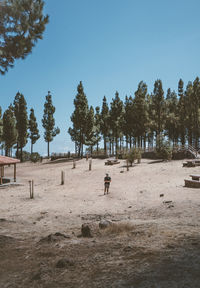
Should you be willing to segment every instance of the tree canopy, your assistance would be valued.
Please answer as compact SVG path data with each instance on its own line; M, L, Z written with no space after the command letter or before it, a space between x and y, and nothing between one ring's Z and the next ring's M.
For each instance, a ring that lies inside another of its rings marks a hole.
M0 73L3 74L7 73L9 67L13 67L15 59L24 59L27 55L31 53L33 48L39 39L41 39L47 23L48 23L49 19L48 15L45 16L43 15L44 1L40 0L4 0L0 2Z

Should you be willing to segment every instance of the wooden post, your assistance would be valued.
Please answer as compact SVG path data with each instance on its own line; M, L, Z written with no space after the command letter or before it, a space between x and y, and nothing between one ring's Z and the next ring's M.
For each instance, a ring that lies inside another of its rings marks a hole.
M4 178L4 166L2 166L2 175Z
M16 182L16 164L14 164L14 182Z
M88 152L86 155L86 161L88 161Z
M129 171L129 163L128 159L126 160L127 164L127 171Z
M32 199L32 184L30 179L29 181L29 185L30 195L30 199Z
M64 171L61 171L61 185L64 185L65 177L65 175Z
M89 162L89 171L93 170L92 169L92 159L90 159Z
M1 170L0 183L1 186L3 184L2 177L2 165L0 170Z
M74 158L73 160L73 169L77 168L76 167L76 163Z
M32 180L32 200L34 197L34 180Z
M30 199L33 199L34 197L34 180L29 180L29 184L30 194Z

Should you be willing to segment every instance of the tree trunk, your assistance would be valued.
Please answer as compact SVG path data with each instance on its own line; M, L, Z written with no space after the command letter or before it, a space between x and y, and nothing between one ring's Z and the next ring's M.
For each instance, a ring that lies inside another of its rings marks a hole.
M48 151L47 150L48 156L49 159L49 140L47 143L47 147Z
M33 144L31 140L31 156L33 152Z
M20 152L20 159L22 163L23 161L23 153L22 155L23 151L23 148L21 146L20 150L21 154Z

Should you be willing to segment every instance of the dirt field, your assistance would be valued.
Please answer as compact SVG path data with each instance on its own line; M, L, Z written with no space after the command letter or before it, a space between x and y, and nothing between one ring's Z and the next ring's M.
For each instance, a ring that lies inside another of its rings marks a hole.
M0 189L0 288L35 287L55 288L60 287L95 287L172 288L200 288L200 189L184 188L184 179L189 179L189 174L200 174L200 168L182 168L182 161L177 161L157 163L143 159L141 164L137 164L128 171L123 167L124 163L121 159L120 164L105 167L104 160L93 160L91 172L88 168L89 164L85 159L77 162L76 169L72 169L72 162L32 164L26 163L17 165L17 175L20 186L12 186ZM107 171L112 178L110 194L103 196L103 179ZM83 223L88 223L92 232L92 238L81 237L81 227ZM99 223L103 218L112 221L113 225L106 229L99 229ZM29 199L29 182L33 178L35 185L35 199ZM5 174L12 177L13 172L12 167L5 168ZM65 185L61 185L61 171L65 171Z

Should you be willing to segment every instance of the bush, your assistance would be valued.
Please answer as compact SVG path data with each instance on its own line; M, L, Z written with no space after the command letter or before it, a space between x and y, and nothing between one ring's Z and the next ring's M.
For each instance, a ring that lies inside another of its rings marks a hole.
M159 140L159 146L156 150L157 157L162 158L164 160L171 160L172 158L172 149L169 142L164 140L163 136L159 137L158 142Z
M22 151L22 158L24 162L26 161L30 161L31 153L26 151ZM18 154L18 158L21 159L21 152L19 149ZM17 152L16 153L17 155Z
M31 162L35 163L41 161L41 157L42 158L39 153L35 152L36 153L32 153L30 157Z

